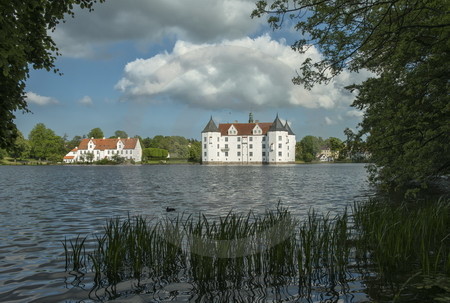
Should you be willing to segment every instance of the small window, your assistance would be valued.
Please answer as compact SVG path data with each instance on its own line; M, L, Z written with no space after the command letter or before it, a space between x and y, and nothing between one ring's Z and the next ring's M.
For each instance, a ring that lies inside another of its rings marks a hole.
M253 152L249 152L249 156L252 157L253 156Z
M207 142L207 137L204 137L204 142Z
M218 158L220 155L220 153L218 151L217 154Z
M282 152L280 150L278 153L278 156L282 156Z
M225 156L228 157L228 152L225 152Z
M241 138L239 137L237 137L237 141L240 142L241 140Z
M265 149L266 147L266 145L264 144L262 144L262 148Z
M219 136L218 138L217 136L217 142L221 141L220 140Z
M228 137L225 137L225 142L228 142Z
M204 152L204 156L206 157L207 156L207 152Z
M249 137L249 141L253 141L253 137Z
M241 156L241 152L237 152L237 155L238 157Z
M265 152L262 152L262 153L263 158L266 154Z
M205 145L204 143L204 149L208 148L207 147L206 143Z
M262 140L263 142L266 141L266 137L263 137Z
M282 148L282 143L279 143L278 146L278 148Z
M249 144L249 148L252 149L253 147L253 145L251 144Z
M228 144L225 144L225 148L228 148Z
M220 147L220 145L218 143L217 146L218 150Z
M241 145L239 143L237 146L237 149L240 149L241 147Z

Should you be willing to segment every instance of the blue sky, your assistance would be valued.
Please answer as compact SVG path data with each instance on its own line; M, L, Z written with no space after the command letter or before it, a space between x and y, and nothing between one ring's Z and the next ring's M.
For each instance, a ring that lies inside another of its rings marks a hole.
M293 52L289 46L300 35L287 26L281 31L272 31L267 25L265 19L251 19L250 15L254 7L254 0L192 0L188 2L179 0L152 1L144 0L108 0L102 4L97 4L93 13L77 9L74 17L59 25L52 35L62 54L55 63L64 76L44 71L32 71L26 87L30 113L17 113L16 124L26 137L34 126L41 122L61 136L67 135L70 140L73 136L86 134L93 128L100 127L108 138L117 130L124 130L131 136L178 135L199 140L201 131L212 115L216 123L246 122L250 111L260 122L272 122L278 112L281 118L289 121L299 140L306 135L344 138L343 131L347 126L354 129L361 120L363 114L350 106L354 96L344 90L344 86L365 80L367 73L353 74L345 72L328 85L315 86L311 91L292 84L291 80L305 56L320 59L320 53L314 48L304 55Z

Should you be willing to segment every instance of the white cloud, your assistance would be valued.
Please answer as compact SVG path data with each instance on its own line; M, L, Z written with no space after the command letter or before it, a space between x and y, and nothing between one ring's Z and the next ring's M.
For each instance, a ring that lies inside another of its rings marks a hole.
M285 43L272 40L266 35L253 39L245 38L214 43L197 44L181 41L176 43L171 53L160 53L148 59L138 59L125 65L124 76L114 87L124 94L124 98L151 102L168 100L208 109L221 109L225 108L242 110L283 107L297 107L333 109L337 106L348 106L354 97L343 88L348 82L341 81L350 77L346 72L336 78L328 85L318 85L309 91L300 86L293 85L291 79L296 75L295 70L306 57L310 57L314 60L320 59L319 52L313 47L304 55L295 52Z
M354 117L358 118L363 117L364 113L362 111L358 110L354 109L356 110L353 110L347 111L346 116L349 117Z
M250 15L255 6L254 0L193 0L189 1L171 0L158 1L138 0L129 1L117 0L109 0L104 3L95 5L93 12L79 9L75 9L75 18L66 20L66 23L58 25L57 30L52 34L58 46L64 55L76 57L92 56L94 52L110 43L125 41L133 41L140 44L144 44L169 38L187 40L197 42L215 42L225 39L235 39L255 32L259 25L266 22L264 18L251 19Z
M78 101L78 102L83 105L86 106L92 106L93 104L92 98L88 96L85 96Z
M332 125L336 123L330 118L328 117L325 117L325 121L326 125Z
M60 102L59 101L51 97L41 96L37 94L30 91L26 93L26 101L29 103L38 104L36 105L44 106L53 104L57 104Z

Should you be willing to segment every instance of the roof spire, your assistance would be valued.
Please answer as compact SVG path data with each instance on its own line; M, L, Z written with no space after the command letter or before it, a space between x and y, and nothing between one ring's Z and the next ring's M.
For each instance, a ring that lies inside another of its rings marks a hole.
M287 131L285 127L282 123L280 119L279 120L278 112L277 115L273 123L269 129L269 131Z
M212 114L208 123L205 127L203 131L202 132L202 133L211 132L220 132L218 128L214 122L212 116Z

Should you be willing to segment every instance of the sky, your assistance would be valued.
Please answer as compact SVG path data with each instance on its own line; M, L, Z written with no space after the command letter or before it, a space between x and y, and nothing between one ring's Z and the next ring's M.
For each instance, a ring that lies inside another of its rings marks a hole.
M310 91L291 82L304 58L321 59L321 53L313 47L305 54L295 53L290 46L301 35L286 23L282 30L272 31L264 18L251 19L250 15L255 6L255 0L169 0L159 1L137 0L109 0L94 6L94 12L75 8L75 18L68 17L51 35L62 53L55 63L63 76L43 70L32 70L26 86L27 100L31 113L16 113L16 124L26 137L37 123L43 123L61 136L66 135L69 140L77 135L83 136L94 128L101 127L106 137L112 136L116 130L123 130L130 136L152 137L159 135L200 139L201 132L212 116L216 123L247 122L250 111L259 122L272 122L278 114L281 119L288 121L298 140L307 135L344 138L343 130L348 127L354 130L364 114L351 106L354 96L343 87L364 80L369 74L344 72L327 85L317 85Z

